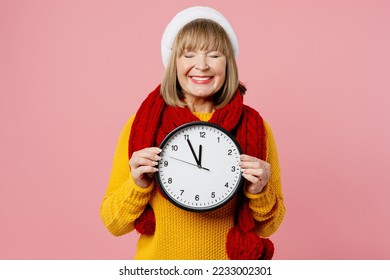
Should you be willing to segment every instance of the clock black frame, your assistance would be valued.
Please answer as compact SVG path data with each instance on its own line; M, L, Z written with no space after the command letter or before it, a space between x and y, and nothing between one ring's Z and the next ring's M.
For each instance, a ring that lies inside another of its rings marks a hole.
M215 204L211 207L203 207L203 208L187 206L179 203L162 187L162 183L159 174L159 170L155 174L155 178L159 189L165 198L169 200L172 204L184 210L192 212L207 212L215 210L225 205L235 197L238 192L242 189L244 183L244 179L241 173L240 174L238 181L236 185L236 190L232 191L228 198L219 203ZM162 149L165 145L171 138L174 135L179 131L188 127L195 126L207 126L215 128L223 132L233 141L237 148L240 155L242 154L242 149L240 145L233 134L228 131L222 127L213 123L201 121L194 121L181 125L173 130L164 138L159 146ZM158 164L159 166L161 162L159 160Z

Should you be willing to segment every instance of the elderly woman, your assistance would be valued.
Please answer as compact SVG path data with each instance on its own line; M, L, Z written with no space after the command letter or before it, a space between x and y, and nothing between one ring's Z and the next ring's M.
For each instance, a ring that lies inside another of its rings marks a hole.
M162 50L163 62L166 68L162 82L144 101L135 115L131 117L125 126L119 138L107 191L102 203L100 213L104 224L113 235L121 236L135 229L140 233L135 259L271 259L273 254L273 244L267 237L273 234L282 222L285 213L276 145L270 128L257 111L242 103L246 88L239 82L236 61L238 45L233 29L225 17L215 10L207 7L192 7L177 14L168 25L162 38ZM240 157L240 166L245 182L243 190L227 203L216 210L201 213L184 210L169 202L159 190L153 174L158 171L157 166L160 159L160 143L169 132L181 125L193 121L202 121L214 123L235 135L243 151Z

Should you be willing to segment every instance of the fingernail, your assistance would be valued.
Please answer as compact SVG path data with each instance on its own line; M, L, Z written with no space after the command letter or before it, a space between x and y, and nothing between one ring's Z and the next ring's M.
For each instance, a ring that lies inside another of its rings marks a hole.
M156 160L160 160L162 158L160 156L156 155L155 158Z

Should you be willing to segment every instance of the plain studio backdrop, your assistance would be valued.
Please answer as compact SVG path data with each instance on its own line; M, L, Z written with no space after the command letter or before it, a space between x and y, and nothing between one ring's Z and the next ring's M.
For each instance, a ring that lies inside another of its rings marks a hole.
M389 177L390 155L390 76L390 1L359 1L312 0L290 1L167 1L58 1L40 0L34 1L2 0L0 7L0 259L133 259L137 237L135 232L122 237L114 237L105 229L99 215L99 208L106 189L117 139L123 126L149 92L160 82L163 72L160 51L161 36L166 25L177 12L192 5L208 5L221 11L232 23L240 44L238 63L241 80L249 87L244 101L259 111L272 127L278 146L287 214L279 230L272 238L276 245L275 259L390 259L390 190Z

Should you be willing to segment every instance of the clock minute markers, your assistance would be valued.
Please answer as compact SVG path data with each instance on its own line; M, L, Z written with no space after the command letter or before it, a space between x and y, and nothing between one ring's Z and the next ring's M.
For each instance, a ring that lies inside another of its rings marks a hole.
M200 122L191 122L183 125L170 132L163 140L160 145L162 150L161 157L159 161L159 172L156 172L156 178L159 182L158 186L170 202L182 209L195 212L203 212L218 208L228 202L237 192L243 184L244 180L240 173L239 162L239 156L241 152L239 144L235 141L234 136L230 134L221 127L210 123ZM197 168L209 171L204 173L198 173L193 169ZM206 167L202 166L204 163Z
M202 169L209 171L210 171L210 169L200 166L196 164L191 163L187 161L185 161L181 159L176 158L171 156L169 156L170 158L180 161L184 163L191 164L189 165L195 166Z

